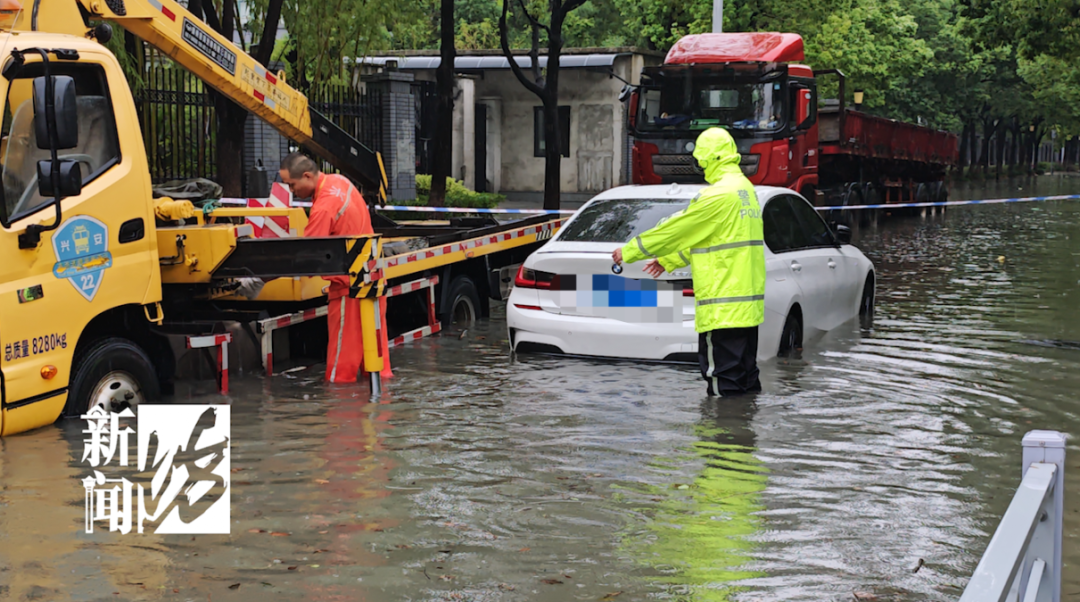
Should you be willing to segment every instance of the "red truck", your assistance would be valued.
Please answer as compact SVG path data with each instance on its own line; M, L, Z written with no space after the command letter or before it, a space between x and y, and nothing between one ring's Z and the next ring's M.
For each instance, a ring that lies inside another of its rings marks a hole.
M691 155L697 134L708 127L723 126L734 136L742 155L741 167L752 183L792 188L819 206L946 201L945 171L958 160L958 142L955 134L866 114L845 106L845 77L838 69L815 71L805 65L802 36L788 33L714 33L684 36L669 51L663 65L644 68L640 85L625 92L629 95L629 131L632 138L632 174L634 183L703 182L703 175ZM818 78L826 75L837 76L839 100L818 100Z

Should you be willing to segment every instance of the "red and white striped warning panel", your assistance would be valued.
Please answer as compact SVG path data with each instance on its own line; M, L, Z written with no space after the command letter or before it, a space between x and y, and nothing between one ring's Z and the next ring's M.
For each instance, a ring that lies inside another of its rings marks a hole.
M200 336L191 336L187 337L187 348L191 349L215 347L227 343L231 342L231 333L224 334Z
M258 331L263 333L297 324L327 315L329 306L327 304L322 306L283 316L266 319L258 322Z
M266 217L258 216L248 216L245 221L255 227L255 238L285 238L293 237L298 234L289 229L289 218L285 216ZM271 186L271 196L266 199L259 199L251 198L247 199L247 208L272 208L287 209L292 207L292 194L288 188L276 182Z
M385 267L388 268L457 252L462 252L527 236L536 235L538 239L550 238L555 229L561 227L566 220L557 220L550 222L489 236L451 244L419 250L411 253L403 254L385 259Z
M406 333L390 341L388 345L389 348L400 346L405 344L439 332L442 326L436 322L433 326L426 326Z
M386 289L384 296L387 297L397 296L426 288L433 287L437 285L439 281L439 276L432 276L434 277L421 279Z

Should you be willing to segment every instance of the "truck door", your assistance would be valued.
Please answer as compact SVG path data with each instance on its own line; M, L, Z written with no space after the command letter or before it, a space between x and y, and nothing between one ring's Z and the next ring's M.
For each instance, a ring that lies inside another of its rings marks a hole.
M73 80L78 125L76 145L58 151L59 158L77 161L81 172L82 191L61 201L61 218L55 229L43 232L36 246L21 249L19 237L32 224L56 224L55 200L40 195L37 162L51 158L48 141L39 145L36 122L45 118L35 114L34 81L45 73L39 55L27 52L25 65L0 77L0 98L4 99L0 154L0 338L3 391L0 434L19 432L54 422L64 408L72 375L73 359L83 331L97 317L117 307L160 300L160 285L146 160L134 108L125 80L112 54L80 45L75 61L50 55L50 74ZM114 329L108 336L125 336ZM70 408L77 415L87 408Z

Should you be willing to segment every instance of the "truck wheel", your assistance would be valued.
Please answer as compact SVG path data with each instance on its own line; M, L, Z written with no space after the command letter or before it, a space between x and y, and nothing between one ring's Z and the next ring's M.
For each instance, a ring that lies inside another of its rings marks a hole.
M138 346L129 340L113 337L97 341L76 359L64 415L77 417L99 404L107 410L118 411L146 402L157 401L160 397L159 385L154 366L147 354Z
M794 357L797 352L802 348L803 330L801 315L801 310L797 307L793 307L786 320L781 335L778 353L778 357Z
M872 184L867 184L863 193L863 204L870 205L875 205L882 204L881 196L876 187ZM880 210L876 209L869 209L860 211L864 215L865 224L863 220L859 220L862 225L877 225L879 221Z
M468 276L460 275L453 279L447 297L447 301L443 309L441 320L444 327L448 327L452 324L471 325L480 317L481 303L476 286Z
M932 183L921 183L917 185L914 202L917 203L926 203L935 201L933 197ZM935 214L937 207L931 207L929 208L924 208L926 214Z

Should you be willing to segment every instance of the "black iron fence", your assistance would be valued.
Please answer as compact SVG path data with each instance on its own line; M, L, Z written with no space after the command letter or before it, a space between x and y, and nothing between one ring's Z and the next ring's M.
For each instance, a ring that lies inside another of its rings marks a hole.
M152 47L143 47L142 73L143 84L134 96L152 178L155 184L174 179L204 178L213 179L217 176L216 146L217 137L214 103L207 86L191 73Z
M309 106L328 118L371 150L381 151L383 108L381 94L359 90L349 85L324 84L315 86L308 92Z
M165 181L198 178L217 179L217 128L214 101L210 88L195 76L165 55L148 45L143 45L140 71L143 81L134 96L153 182L157 184ZM382 98L378 93L362 91L347 85L316 85L308 94L310 107L324 115L369 148L381 151L382 129ZM280 157L245 157L245 165L259 158L275 169ZM262 135L257 128L248 128L247 136ZM262 145L244 145L254 149ZM286 149L291 145L282 143L281 147Z

